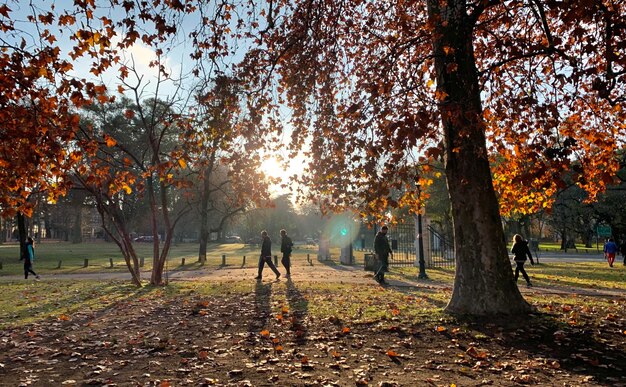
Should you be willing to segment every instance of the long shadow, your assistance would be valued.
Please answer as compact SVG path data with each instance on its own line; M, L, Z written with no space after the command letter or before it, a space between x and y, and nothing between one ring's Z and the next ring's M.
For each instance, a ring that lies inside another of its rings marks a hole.
M257 281L255 286L254 301L254 314L248 325L248 330L249 334L256 335L265 328L271 315L271 297L272 283L265 283L261 281Z
M322 264L326 266L335 270L342 271L356 271L356 270L361 268L362 266L354 264L352 265L339 264L331 260L326 260L322 261L318 261Z
M295 333L295 343L303 346L306 342L308 334L306 327L303 322L308 314L308 302L307 300L296 286L290 278L287 280L286 297L289 307L289 313L290 329Z
M525 357L548 363L543 367L549 367L585 377L591 377L594 383L607 386L622 385L626 382L623 367L626 363L626 349L612 331L619 329L619 322L615 322L613 329L603 326L604 321L598 326L571 326L564 321L560 321L554 316L546 314L534 314L513 319L509 316L491 316L488 325L484 320L461 316L453 316L457 321L466 324L471 329L481 333L494 343L498 343L506 352L520 351L520 361ZM610 336L616 337L613 341L607 340ZM604 337L600 336L604 330Z

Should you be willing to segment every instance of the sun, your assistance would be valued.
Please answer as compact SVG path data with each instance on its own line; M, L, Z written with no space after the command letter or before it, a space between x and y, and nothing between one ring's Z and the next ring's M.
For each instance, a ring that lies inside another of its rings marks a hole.
M261 165L261 172L270 178L275 179L283 180L287 179L290 174L290 165L286 163L280 156L267 156Z

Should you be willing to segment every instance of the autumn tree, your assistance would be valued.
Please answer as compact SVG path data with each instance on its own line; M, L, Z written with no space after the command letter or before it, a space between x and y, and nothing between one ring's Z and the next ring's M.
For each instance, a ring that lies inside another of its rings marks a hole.
M208 239L211 232L221 233L227 223L246 210L258 205L266 205L269 199L268 181L260 170L260 158L257 151L261 146L255 137L245 136L243 131L249 123L250 112L245 112L241 103L242 88L237 79L219 73L206 83L199 86L197 93L197 111L194 121L193 130L186 141L186 148L190 157L194 160L192 164L199 177L196 203L200 214L200 241L198 261L205 263Z
M423 177L415 162L425 165L430 159L443 158L452 209L457 264L453 295L445 311L462 314L523 313L531 310L513 282L500 217L522 203L530 210L549 205L562 182L561 175L578 161L575 182L593 196L613 180L617 165L613 150L623 144L624 123L625 31L625 3L618 1L532 1L438 0L367 3L359 1L325 2L303 1L264 3L256 36L257 47L249 53L241 69L263 93L256 102L269 112L283 105L291 106L294 151L307 144L312 161L305 181L315 195L321 193L330 207L358 206L369 213L404 204L416 205L415 182ZM491 170L490 157L499 153L507 160ZM406 194L397 201L391 194L401 186Z

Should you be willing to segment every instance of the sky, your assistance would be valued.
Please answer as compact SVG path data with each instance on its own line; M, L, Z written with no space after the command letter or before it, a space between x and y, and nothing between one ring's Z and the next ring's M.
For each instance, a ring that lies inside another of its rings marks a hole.
M97 77L89 72L90 66L90 58L80 58L72 62L73 68L70 75L106 85L110 93L114 95L118 94L119 76L119 69L122 64L133 64L137 72L142 78L141 98L158 97L162 99L171 98L185 100L200 81L190 73L194 64L189 55L192 47L186 38L189 31L185 31L185 27L192 28L197 22L192 14L179 27L181 34L161 58L168 73L175 79L182 79L181 83L168 79L159 84L158 80L159 74L157 69L148 65L158 57L154 49L140 42L120 52L121 62L119 66L114 66ZM71 51L74 42L70 38L78 24L86 21L78 18L77 25L62 29L55 25L37 27L27 20L27 16L32 14L34 10L40 13L53 9L57 15L61 13L63 5L73 3L55 2L47 0L9 0L5 3L12 10L11 17L20 33L13 36L2 36L3 39L17 43L23 39L30 45L38 45L39 30L47 27L58 40L54 43L66 55ZM295 160L288 160L286 148L280 155L287 161L282 163L275 156L267 155L267 159L263 164L263 170L270 176L280 178L289 183L289 177L302 171L304 157L300 156ZM103 16L116 20L124 16L123 10L113 10L109 8L100 8L91 23L94 28L99 28L98 17ZM287 192L278 185L272 188L275 195L279 195ZM128 84L136 84L137 78L131 74L127 79ZM286 144L290 137L288 129L280 140ZM113 39L112 44L120 43L121 39L119 36ZM230 60L236 61L242 57L240 53ZM135 96L127 91L125 95L131 98ZM178 88L182 85L182 91Z

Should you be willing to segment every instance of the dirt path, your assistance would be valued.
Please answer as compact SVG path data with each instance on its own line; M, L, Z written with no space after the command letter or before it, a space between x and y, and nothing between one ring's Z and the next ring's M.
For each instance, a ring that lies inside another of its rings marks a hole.
M282 275L278 281L285 281L290 280L294 282L369 284L374 283L371 272L364 271L361 266L328 265L316 262L312 264L294 266L292 270L292 276L288 279L284 277L284 269L280 267ZM168 281L197 281L228 282L245 280L254 281L257 274L257 269L253 267L226 266L215 269L183 270L170 270L167 274ZM528 289L520 281L520 292L525 293L536 293L560 295L576 294L583 296L610 297L626 297L626 291L619 289L597 289L573 287L536 286ZM47 274L41 280L126 280L131 278L127 272L99 272L95 273ZM437 281L412 279L398 275L392 268L387 278L390 287L397 288L410 288L441 289L452 288L449 284L442 283ZM277 280L269 268L265 268L263 282L273 282ZM15 281L23 280L21 276L5 276L0 278L0 282ZM149 278L150 272L145 270L142 274L142 278Z

